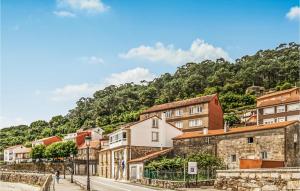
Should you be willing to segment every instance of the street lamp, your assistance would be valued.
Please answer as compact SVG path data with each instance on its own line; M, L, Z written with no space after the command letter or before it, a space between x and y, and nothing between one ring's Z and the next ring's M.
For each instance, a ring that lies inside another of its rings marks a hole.
M90 181L89 166L89 149L91 138L90 136L86 136L85 139L85 141L87 149L87 191L90 191Z
M72 154L70 155L71 159L71 183L73 183L73 179L74 169L74 165L73 161L74 155Z

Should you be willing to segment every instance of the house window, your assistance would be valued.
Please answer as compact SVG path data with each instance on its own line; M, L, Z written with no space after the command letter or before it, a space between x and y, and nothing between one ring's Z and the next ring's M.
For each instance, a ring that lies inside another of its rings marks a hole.
M189 123L189 127L193 127L202 126L202 120L198 119L193 119L195 120L190 120Z
M263 111L264 116L265 115L270 114L274 114L275 112L275 111L274 107L269 107L271 108L264 108Z
M202 111L202 107L200 106L194 106L190 107L190 114L195 114L203 112Z
M165 114L166 118L168 118L172 117L172 111L166 111Z
M159 133L157 132L152 132L152 142L158 142L159 140Z
M126 132L124 132L122 133L123 137L122 135L124 141L125 139L126 141Z
M152 119L152 128L158 128L158 119L154 118L156 119Z
M275 119L273 118L269 118L271 119L263 119L263 124L271 124L275 122Z
M183 128L183 122L179 121L177 121L176 123L175 121L175 126L178 128Z
M252 144L254 142L254 138L253 137L249 137L247 138L248 144Z
M285 121L285 117L278 117L277 120L277 122L284 122Z
M294 143L297 143L297 140L298 136L295 132L294 134Z
M280 113L285 112L285 106L283 105L279 106L277 106L277 113Z
M267 153L268 152L265 151L261 152L261 159L267 159Z
M179 109L175 110L175 116L181 116L183 112L182 109Z
M236 162L237 156L236 158L236 154L232 154L234 155L231 155L231 162Z
M300 121L300 115L290 115L292 116L287 116L287 121L292 121L296 120Z
M300 103L293 103L295 104L291 104L287 105L287 111L291 111L300 110Z

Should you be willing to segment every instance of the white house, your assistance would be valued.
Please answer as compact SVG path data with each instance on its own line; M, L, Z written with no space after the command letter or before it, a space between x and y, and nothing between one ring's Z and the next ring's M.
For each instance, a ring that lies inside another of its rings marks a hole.
M156 116L147 119L132 123L126 124L120 127L120 129L110 134L109 135L109 148L111 152L111 160L108 165L111 170L111 177L117 179L122 179L126 180L129 178L129 174L128 161L163 149L173 147L172 137L173 138L183 133L182 131L173 125L160 118ZM100 152L100 158L102 157Z
M22 145L17 145L9 147L5 149L4 150L4 162L8 163L12 163L16 161L16 151L17 151L23 147Z

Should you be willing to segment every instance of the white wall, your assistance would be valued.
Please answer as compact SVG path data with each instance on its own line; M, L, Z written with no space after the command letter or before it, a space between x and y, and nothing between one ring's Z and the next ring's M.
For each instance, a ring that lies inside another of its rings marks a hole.
M178 129L167 123L163 120L156 117L153 117L141 122L136 124L131 127L131 145L134 146L139 146L160 147L172 147L173 145L172 138L181 134L182 132ZM159 141L157 142L153 142L152 139L152 132L158 132L159 134ZM155 118L159 120L158 124L158 128L153 128L152 125L152 119L154 119Z

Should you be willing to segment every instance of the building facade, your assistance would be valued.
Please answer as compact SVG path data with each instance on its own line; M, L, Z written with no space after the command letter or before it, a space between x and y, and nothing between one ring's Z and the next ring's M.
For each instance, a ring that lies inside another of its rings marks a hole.
M239 127L230 129L216 130L208 130L207 133L203 132L187 132L179 136L174 138L174 151L176 155L180 155L198 152L206 152L221 158L226 166L231 169L239 168L241 159L259 160L278 161L282 161L285 166L300 166L300 126L299 121L288 121L265 125Z
M120 129L114 132L109 135L109 148L99 151L99 165L101 169L99 175L103 177L107 177L116 179L127 180L129 177L129 171L128 162L133 159L140 157L159 150L165 148L172 147L173 145L172 138L182 133L181 130L172 125L168 123L163 119L156 116L155 116L133 123L127 124L120 127Z
M140 116L140 120L143 120L153 116L157 116L161 117L164 112L166 117L166 121L174 125L178 128L182 129L182 131L193 131L202 130L203 128L214 129L219 129L223 128L223 112L220 104L218 98L217 93L212 95L204 96L185 100L168 103L154 106L150 108L143 112Z
M257 98L257 124L270 124L278 122L298 120L300 120L300 99L299 88L294 88L286 90L272 93L271 93Z
M78 175L83 175L87 174L87 167L86 163L87 159L87 145L84 143L78 147L78 152L75 159L74 164L74 173ZM98 151L100 151L101 147L101 145L100 140L93 140L90 142L89 151L89 157L90 161L89 168L91 175L96 175L98 172L98 157L99 159Z

